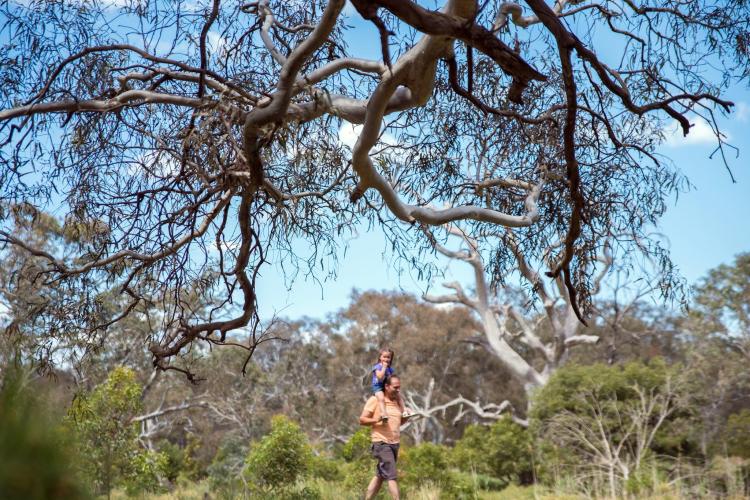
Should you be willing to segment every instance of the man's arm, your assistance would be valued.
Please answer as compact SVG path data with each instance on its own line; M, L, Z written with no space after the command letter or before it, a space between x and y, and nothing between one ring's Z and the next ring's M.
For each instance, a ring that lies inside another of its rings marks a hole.
M380 420L373 417L374 412L365 408L359 418L360 425L365 426L371 426L379 422Z
M374 418L375 412L377 406L377 402L375 397L371 397L367 402L364 407L359 419L360 425L367 426L371 426L375 424L380 422L380 418Z

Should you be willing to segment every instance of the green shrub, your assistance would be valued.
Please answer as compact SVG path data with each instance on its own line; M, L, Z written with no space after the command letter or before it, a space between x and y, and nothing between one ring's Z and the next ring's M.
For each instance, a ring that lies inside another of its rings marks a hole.
M342 447L340 451L340 457L349 462L355 461L371 457L371 428L363 426L351 436L347 442Z
M219 448L211 463L207 468L210 490L221 498L236 498L243 492L244 486L240 476L241 475L248 449L247 446L234 436L227 437Z
M345 461L342 465L340 469L343 476L343 486L345 490L353 495L361 495L365 490L370 481L374 475L374 467L375 463L371 454L371 429L368 427L360 427L339 450L339 456Z
M42 402L35 399L28 390L24 390L20 374L16 372L5 373L0 392L0 497L37 500L52 498L81 499L90 497L72 467L73 463L72 445L62 429L54 422L44 416L48 414Z
M133 370L123 367L118 367L110 373L106 381L97 387L90 393L78 395L69 409L67 420L69 426L74 432L80 444L80 452L83 471L97 487L100 492L106 494L122 479L135 464L131 465L129 461L138 455L138 426L131 420L140 410L142 389Z
M353 494L362 494L366 489L370 481L375 476L375 461L371 458L362 457L358 460L344 463L342 467L342 472L344 476L343 485L344 489Z
M726 445L726 455L744 458L750 458L750 410L745 409L737 413L730 415L727 421L723 434L723 440Z
M318 487L308 485L303 487L298 491L293 491L283 496L282 496L280 500L322 500L322 496Z
M697 425L688 396L689 387L678 366L670 366L660 359L651 359L648 364L633 362L620 366L595 365L583 366L571 365L558 370L535 396L530 416L532 433L538 438L534 444L538 457L537 477L547 484L556 484L561 477L580 477L578 488L591 494L627 495L640 497L651 494L660 479L660 466L653 457L670 456L679 457L682 450L691 450L691 426Z
M196 451L200 446L200 440L190 434L187 444L184 448L165 439L161 441L157 444L158 451L166 456L167 460L164 470L164 476L170 483L175 484L180 477L185 480L194 481L200 479L204 472L201 469L201 465L195 458Z
M532 433L538 435L543 425L561 413L565 413L591 419L591 400L603 402L604 419L613 435L624 434L619 426L629 424L619 420L618 414L629 411L631 405L638 405L640 401L636 388L650 395L661 396L669 385L673 390L678 384L683 394L687 388L680 380L681 366L668 366L661 358L654 358L647 363L635 362L613 366L601 364L587 365L570 365L556 371L547 384L535 396L530 416ZM693 432L696 424L689 405L683 405L670 415L658 431L651 448L659 455L683 456L695 447Z
M164 469L165 478L172 483L176 482L178 477L184 468L185 454L183 449L178 445L163 439L157 446L159 450L166 458L166 463Z
M454 470L447 472L445 479L442 483L440 496L441 500L475 500L479 498L477 485L473 474Z
M130 459L128 470L125 476L124 483L125 489L128 495L133 496L145 493L156 493L164 490L160 482L160 478L165 477L168 465L168 458L166 454L147 450L143 450Z
M491 476L486 475L482 474L474 474L474 481L478 489L489 491L499 491L505 489L508 485L507 481Z
M446 483L448 470L447 451L445 447L429 443L423 443L417 446L408 448L402 447L399 454L399 469L403 475L403 484L408 487L412 487L417 488L427 483L433 483L442 488Z
M341 469L342 463L338 460L321 455L313 455L310 460L308 474L312 477L328 481L340 481L342 478L342 474Z
M518 482L521 476L528 473L531 469L531 440L528 431L508 418L503 418L489 426L483 425L474 425L467 427L462 438L457 441L450 455L450 461L455 467L464 472L475 472L479 474L494 477L504 482L504 486L513 482Z
M298 425L282 415L273 417L271 425L271 432L252 447L246 461L245 476L251 488L266 492L288 488L295 484L308 470L312 455L312 451L305 434Z

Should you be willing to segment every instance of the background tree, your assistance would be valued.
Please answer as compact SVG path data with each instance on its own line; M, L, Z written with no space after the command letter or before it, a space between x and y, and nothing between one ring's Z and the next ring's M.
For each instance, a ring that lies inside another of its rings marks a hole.
M372 475L368 428L358 429L355 418L369 392L361 380L383 344L397 347L396 369L409 374L408 400L431 417L423 429L404 429L403 479L410 495L479 496L485 490L507 488L501 495L514 498L610 495L610 483L618 496L671 494L698 498L747 494L747 459L741 453L747 436L746 357L726 340L714 322L705 322L698 305L683 311L638 302L623 308L612 302L594 304L601 315L589 329L604 340L590 349L575 352L539 392L531 413L531 433L501 414L500 395L513 394L522 405L525 395L522 385L474 340L481 327L464 308L431 305L399 292L355 292L349 305L325 320L279 321L268 333L281 339L258 351L241 376L246 357L244 350L194 348L182 363L196 373L213 375L194 385L180 373L153 371L146 348L122 357L120 341L105 342L90 360L102 359L101 366L122 359L130 365L127 382L112 388L102 367L81 363L75 373L59 365L48 378L29 372L26 389L47 402L44 439L54 444L58 420L67 410L77 389L90 410L96 395L122 394L122 387L135 386L131 409L116 417L130 436L132 447L117 473L116 488L137 491L170 488L172 496L249 495L252 481L244 474L246 459L271 432L273 413L283 413L306 430L299 442L308 441L315 455L294 492L326 497L346 497L361 491ZM35 428L23 432L24 411L3 414L2 409L18 406L14 403L0 407L0 418L10 419L8 439L17 444ZM111 327L107 338L141 331L136 314ZM79 421L85 427L107 428L92 415ZM108 445L102 441L87 441L76 450ZM435 470L445 471L441 481L429 481ZM607 344L610 338L618 341L614 358ZM99 412L108 418L107 404L102 395ZM34 455L17 452L15 459ZM534 459L523 453L531 447ZM263 464L272 469L275 459ZM525 466L532 463L533 477Z
M330 342L334 365L340 375L333 382L335 387L341 387L337 397L349 402L348 415L359 414L365 397L369 396L368 382L371 368L376 363L378 350L386 345L395 351L394 369L402 376L404 393L414 410L423 414L426 420L404 429L418 441L427 440L440 443L458 438L464 426L480 417L462 412L456 403L436 409L460 396L472 401L495 402L499 392L516 404L522 401L522 389L510 378L507 370L496 360L487 357L481 348L470 342L478 326L464 310L457 308L440 308L425 304L408 294L389 292L354 293L352 304L332 318Z
M750 406L750 375L747 370L750 323L748 319L748 302L750 298L748 283L750 276L750 255L740 253L732 264L723 264L712 270L696 285L690 313L679 325L688 342L687 355L689 368L693 371L693 391L701 397L700 411L702 419L701 434L701 447L705 456L710 456L713 451L724 449L725 426L730 416Z
M4 271L0 275L0 302L3 312L0 321L4 333L2 342L4 346L0 355L6 364L15 355L22 364L34 360L42 370L48 364L62 359L73 361L98 346L97 339L90 336L73 334L78 329L86 329L92 318L101 318L101 305L95 284L85 280L77 283L56 281L50 277L51 270L46 259L34 255L19 247L5 245L0 254L0 263ZM43 252L63 258L75 253L83 242L91 237L90 228L63 226L50 214L37 211L32 205L1 203L0 208L6 224L17 237Z
M138 449L138 426L133 420L140 409L141 386L137 383L135 374L131 369L119 368L113 371L104 383L99 386L90 394L81 394L74 401L69 412L69 423L81 444L81 457L83 469L100 491L109 497L112 489L118 482L122 482L134 490L143 489L152 490L158 486L158 477L165 464L164 457Z
M230 4L215 0L208 6L147 0L123 5L42 2L5 2L1 8L8 36L0 50L2 90L0 97L0 200L55 211L68 226L89 228L94 234L70 256L54 255L14 233L3 213L1 239L47 261L49 281L66 283L86 298L85 320L74 329L88 335L112 321L96 317L96 284L122 291L122 318L139 305L158 304L162 311L150 350L163 370L181 366L173 360L197 341L223 345L229 332L248 326L243 344L250 355L261 339L254 277L269 258L285 260L286 268L317 273L321 254L334 264L339 235L350 232L360 220L379 221L389 230L399 256L432 250L420 228L461 221L475 237L485 228L516 227L525 257L537 262L555 240L548 273L562 279L581 319L589 308L590 261L602 246L602 234L629 234L619 242L648 241L646 248L668 266L663 251L646 232L664 210L666 196L679 187L680 173L655 153L663 126L675 120L686 135L695 114L707 117L723 147L713 114L732 108L719 94L728 84L748 76L748 8L743 0L722 1L721 9L704 0L650 4L525 1L525 7L515 3L448 0L432 11L412 1L355 0L357 14L375 25L378 34L362 35L381 50L382 61L359 58L347 49L347 23L341 18L345 0L294 2L264 0ZM196 316L184 297L196 288L220 300L207 319ZM511 250L501 244L491 249L494 278L517 266ZM477 173L470 150L498 160L492 169ZM350 149L339 142L339 131L354 124L356 140ZM309 241L309 253L298 254L298 238Z
M546 384L550 375L568 358L570 349L583 344L595 344L600 340L597 336L579 332L581 325L574 297L570 296L561 276L548 281L527 260L522 253L515 235L509 231L501 236L507 246L513 250L522 280L543 309L544 313L536 317L525 314L521 292L503 284L509 278L502 276L499 284L488 284L485 272L485 266L478 241L468 235L456 226L448 227L448 232L461 240L461 250L453 251L436 242L436 250L446 257L468 263L472 267L475 295L469 296L460 283L454 282L443 285L454 290L454 294L441 296L425 295L425 301L436 303L449 303L464 306L478 316L484 336L478 341L494 356L500 361L524 388L527 395ZM601 290L601 282L612 266L611 252L606 248L606 253L598 258L600 269L590 293L595 296Z
M729 347L736 350L750 360L750 253L744 253L736 256L733 264L723 264L709 271L708 275L696 286L693 311L695 320L700 322L701 333L721 340Z
M270 433L259 442L253 445L247 458L245 474L250 484L264 494L269 495L273 491L293 488L297 480L301 478L308 470L312 456L312 451L307 441L306 436L299 426L280 414L272 419Z
M3 465L0 469L0 492L7 498L23 498L38 500L55 497L59 498L86 499L92 496L74 468L78 459L73 441L61 431L43 396L44 392L32 387L30 375L21 368L3 372L0 387L0 461Z
M538 448L543 451L546 443L550 452L545 458L539 457L549 472L557 467L585 470L590 481L592 494L608 493L614 499L624 488L638 495L638 484L652 472L654 456L658 454L676 456L690 453L690 423L680 425L681 421L690 421L692 416L688 387L680 366L669 366L657 359L646 365L635 362L620 366L595 365L565 368L554 375L549 384L540 390L531 411L532 427L545 442ZM606 489L598 492L597 487L604 485Z

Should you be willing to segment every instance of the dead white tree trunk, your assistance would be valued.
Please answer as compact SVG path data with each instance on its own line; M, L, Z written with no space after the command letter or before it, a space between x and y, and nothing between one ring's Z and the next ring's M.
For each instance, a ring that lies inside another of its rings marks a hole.
M545 385L551 374L565 361L570 349L576 346L598 343L598 336L579 333L581 326L562 278L550 279L551 283L546 283L539 273L530 266L520 249L512 231L507 229L504 238L516 259L521 276L531 285L531 289L543 306L544 315L536 320L529 319L511 303L499 303L497 296L487 283L483 261L477 240L471 237L454 224L447 227L448 233L461 239L463 246L462 250L454 251L436 242L435 249L448 258L465 262L473 268L475 292L473 297L468 295L458 282L445 283L445 287L453 290L453 294L439 296L425 295L424 300L434 303L455 304L467 307L474 312L481 322L487 347L500 360L523 385L528 395L534 389ZM601 280L611 268L612 258L606 246L604 255L598 258L601 268L594 282L593 296L599 292ZM540 354L543 361L541 369L535 367L512 346L514 341L523 343L534 352ZM540 321L547 319L552 333L550 340L543 340L539 334Z

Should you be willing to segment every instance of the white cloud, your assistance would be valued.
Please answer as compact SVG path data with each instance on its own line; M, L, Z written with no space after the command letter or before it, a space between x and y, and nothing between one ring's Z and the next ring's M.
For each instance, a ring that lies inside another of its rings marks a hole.
M340 143L352 149L362 131L363 126L358 124L355 125L347 122L344 122L339 130L338 134ZM398 145L398 142L394 136L387 132L380 135L379 143L391 146Z
M355 145L356 141L362 130L363 126L361 125L356 125L346 122L344 122L338 132L339 140L342 144L352 149Z
M676 120L665 131L666 145L672 147L679 147L693 145L702 145L715 144L717 139L715 133L709 124L703 118L694 117L691 121L691 126L688 136L683 136L682 129ZM726 132L722 131L722 136L725 141L731 139Z
M219 247L223 252L236 251L240 249L241 243L239 240L234 240L226 241L222 240L218 246L215 241L211 244L211 248L212 252L218 253Z
M733 117L738 121L742 123L747 123L750 119L750 107L745 101L741 101L737 103L735 112L733 113Z
M207 44L209 52L215 55L221 56L225 53L227 45L227 40L222 36L218 33L214 31L209 31L207 34Z

